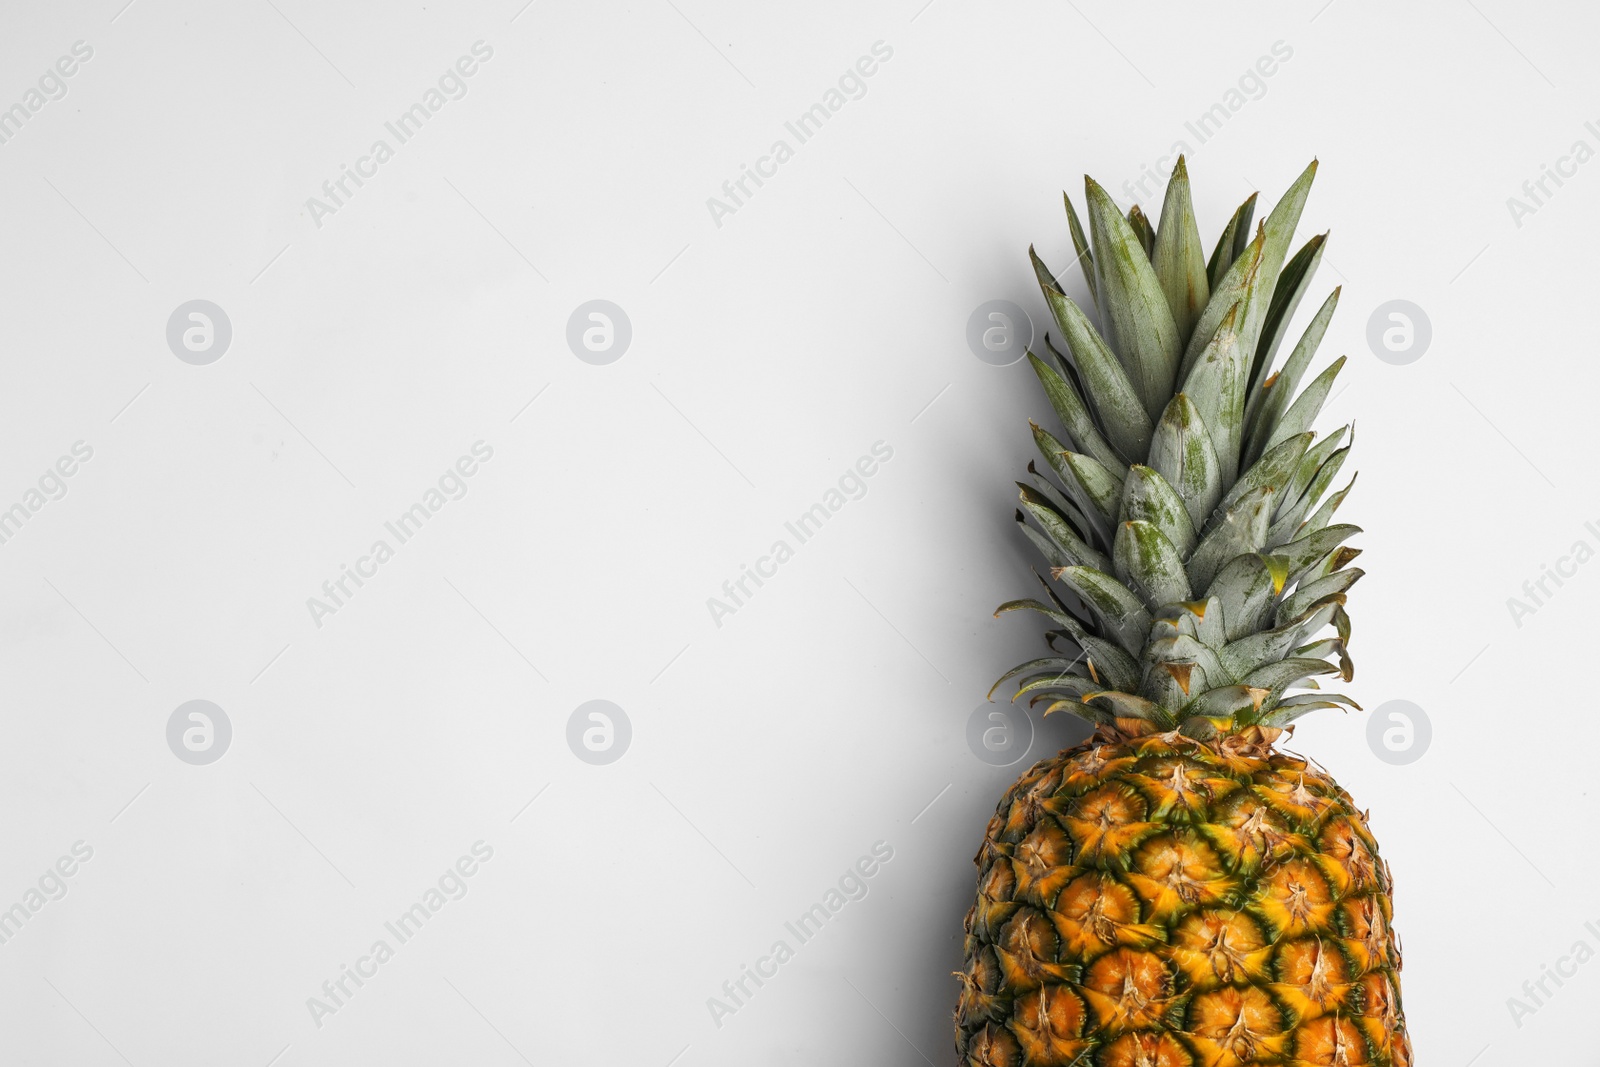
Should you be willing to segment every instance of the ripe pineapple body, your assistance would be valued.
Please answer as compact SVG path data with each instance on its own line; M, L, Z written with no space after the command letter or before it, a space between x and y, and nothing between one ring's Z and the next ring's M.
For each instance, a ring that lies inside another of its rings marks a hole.
M963 1063L976 1067L1227 1067L1268 1064L1404 1067L1412 1062L1400 1005L1400 956L1390 926L1390 880L1362 813L1329 776L1271 747L1264 730L1207 743L1172 733L1133 737L1104 728L1093 739L1034 766L1001 799L978 854L978 898L968 914L956 1041Z
M1399 999L1399 953L1391 928L1391 881L1362 813L1333 780L1304 761L1271 748L1272 731L1259 728L1208 743L1173 732L1132 736L1104 727L1090 741L1037 764L1009 789L988 825L976 862L980 871L976 899L967 916L962 991L956 1016L958 1052L969 1067L1231 1067L1259 1064L1407 1067L1412 1061Z

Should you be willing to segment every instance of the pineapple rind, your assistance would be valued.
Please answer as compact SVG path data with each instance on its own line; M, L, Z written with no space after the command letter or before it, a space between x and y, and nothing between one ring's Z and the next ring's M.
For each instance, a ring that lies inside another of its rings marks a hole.
M1078 747L1038 763L1010 788L991 819L976 861L980 873L976 901L967 916L962 988L955 1021L958 1054L965 1067L1186 1067L1199 1064L1332 1064L1410 1067L1412 1055L1400 1002L1400 952L1391 928L1391 879L1362 813L1343 790L1315 766L1270 748L1271 732L1257 729L1205 743L1175 732L1140 736L1105 730Z

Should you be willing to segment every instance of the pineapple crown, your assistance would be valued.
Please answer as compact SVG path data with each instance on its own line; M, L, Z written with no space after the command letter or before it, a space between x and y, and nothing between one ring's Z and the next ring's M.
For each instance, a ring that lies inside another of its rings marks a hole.
M1318 165L1313 160L1251 235L1254 193L1233 214L1208 260L1203 253L1184 158L1178 158L1156 228L1136 205L1125 218L1101 185L1086 177L1089 241L1069 197L1064 196L1071 238L1102 327L1097 330L1030 246L1029 256L1067 352L1046 341L1049 358L1028 354L1065 436L1029 423L1052 477L1031 463L1016 518L1049 565L1046 598L1009 601L996 611L1039 611L1056 625L1046 636L1054 655L1020 664L995 683L1016 679L1016 695L1132 734L1175 729L1201 739L1285 725L1310 710L1356 703L1318 689L1317 676L1352 677L1345 593L1361 575L1345 542L1359 528L1329 523L1354 481L1325 498L1349 451L1345 426L1319 440L1310 429L1345 359L1339 359L1298 389L1338 301L1338 288L1326 298L1281 366L1273 369L1279 346L1323 256L1327 235L1314 236L1290 258L1286 255ZM1338 636L1314 639L1331 624Z

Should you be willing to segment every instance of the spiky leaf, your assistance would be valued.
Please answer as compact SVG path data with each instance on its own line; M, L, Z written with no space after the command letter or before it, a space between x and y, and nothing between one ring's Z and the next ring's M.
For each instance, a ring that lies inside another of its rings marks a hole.
M1195 407L1184 394L1178 393L1168 404L1152 435L1146 463L1166 480L1180 495L1195 529L1202 529L1222 493L1222 475L1217 455L1203 421Z
M1252 192L1233 214L1219 237L1207 266L1210 290L1215 291L1249 241L1251 224L1258 193Z
M1104 189L1090 179L1086 183L1091 239L1094 247L1098 301L1113 350L1131 380L1151 420L1157 417L1170 398L1182 349L1175 324L1145 248Z
M1165 478L1148 466L1137 464L1130 468L1124 483L1119 515L1121 521L1144 521L1156 526L1174 546L1181 556L1187 556L1197 540L1192 521L1181 497Z
M1136 520L1123 522L1118 527L1113 549L1115 574L1138 593L1147 607L1154 611L1168 604L1188 600L1191 596L1189 578L1177 548L1155 524Z
M1173 318L1181 344L1186 344L1199 316L1209 299L1210 290L1204 254L1194 210L1185 159L1180 155L1167 188L1151 257L1153 267Z

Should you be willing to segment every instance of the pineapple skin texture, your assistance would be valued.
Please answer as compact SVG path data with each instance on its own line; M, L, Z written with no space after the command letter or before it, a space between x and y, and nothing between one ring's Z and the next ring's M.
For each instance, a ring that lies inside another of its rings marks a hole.
M979 872L976 899L965 920L965 960L955 1021L959 1062L968 1067L1236 1067L1249 1064L1409 1067L1414 1061L1399 1000L1400 951L1390 925L1392 881L1360 810L1333 780L1306 762L1271 748L1273 731L1254 730L1203 742L1171 732L1133 736L1103 726L1091 740L1032 766L1002 797L975 861Z

